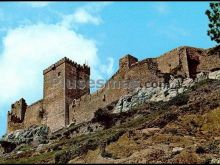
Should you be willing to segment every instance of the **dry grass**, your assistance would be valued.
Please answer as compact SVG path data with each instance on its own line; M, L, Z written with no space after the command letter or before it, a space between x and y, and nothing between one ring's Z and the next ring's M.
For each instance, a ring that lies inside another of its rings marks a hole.
M107 152L112 154L112 157L120 158L124 158L128 157L133 153L139 149L140 147L133 139L129 139L127 134L125 134L119 138L117 142L112 143L106 147L106 150Z

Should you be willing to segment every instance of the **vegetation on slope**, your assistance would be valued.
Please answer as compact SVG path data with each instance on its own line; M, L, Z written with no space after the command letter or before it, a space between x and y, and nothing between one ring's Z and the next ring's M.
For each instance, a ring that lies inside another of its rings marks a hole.
M69 134L69 136L63 136L69 130L79 128L75 125L58 133L62 136L56 136L51 139L49 144L45 144L36 148L32 148L29 146L24 146L10 154L0 158L0 163L79 163L208 163L218 161L218 155L220 151L219 145L220 143L220 118L220 81L204 81L190 90L176 97L168 102L146 103L138 107L134 111L117 115L113 115L103 110L99 110L92 122L98 122L106 126L104 130L80 135ZM103 120L102 115L110 121Z

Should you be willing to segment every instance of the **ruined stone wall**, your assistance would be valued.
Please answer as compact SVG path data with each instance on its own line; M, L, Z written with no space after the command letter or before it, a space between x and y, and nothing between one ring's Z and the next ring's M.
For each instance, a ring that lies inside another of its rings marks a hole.
M209 71L217 69L215 68L220 68L220 56L218 55L213 55L211 56L202 56L200 59L200 64L198 65L197 72L204 71Z
M101 108L120 98L122 96L128 94L127 90L119 89L113 89L111 90L100 90L90 95L85 95L75 101L74 104L70 105L70 122L79 123L88 121L92 119L95 111L99 108Z
M7 129L7 133L8 133L12 132L16 130L22 129L26 128L24 126L24 123L16 123L9 121L8 120Z
M43 100L40 100L38 101L27 107L27 108L24 120L24 127L26 128L32 125L38 125L42 124L43 118L44 117L43 114L44 116L43 109Z
M202 71L210 71L215 68L219 67L220 62L220 58L218 54L210 55L207 54L207 50L203 49L196 48L190 47L181 47L174 49L157 58L158 66L159 70L164 73L172 73L177 75L181 75L184 77L188 77L195 78L196 74Z
M15 103L11 105L11 113L15 116L20 119L20 123L21 122L23 121L27 106L27 105L24 99L22 97L20 100L15 102ZM18 121L13 121L16 122Z
M19 129L23 129L28 127L32 125L46 124L44 123L43 122L43 117L45 117L43 113L43 100L40 100L36 102L29 106L25 105L27 108L25 110L24 119L22 120L17 116L14 114L15 112L13 108L11 112L10 110L8 113L8 127L7 131L8 133ZM22 101L25 102L25 100Z
M131 91L135 89L135 85L133 87L131 83L128 83L128 86L122 86L123 80L127 80L130 82L132 82L128 80L140 80L140 85L145 85L145 82L162 82L164 78L159 78L157 75L157 65L155 60L151 59L148 59L141 61L138 63L133 63L133 65L131 65L129 70L124 70L124 68L115 73L111 78L105 85L105 87L90 95L87 95L83 96L79 99L78 99L71 104L69 108L70 110L70 122L78 123L85 122L86 122L92 119L94 115L94 112L99 108L101 108L117 100L122 96L129 94ZM129 89L126 88L129 86Z
M148 83L154 83L163 82L163 77L161 77L159 76L160 72L158 69L158 65L156 59L150 58L151 59L146 59L132 65L130 69L126 72L125 77L125 79L132 80L136 80L140 82L140 86L145 86L147 82ZM133 87L132 90L134 89Z
M214 50L216 51L212 52L212 49L203 50L201 54L200 52L202 51L197 52L200 56L200 62L197 69L197 73L203 71L210 71L218 69L220 69L220 47L219 50Z
M24 127L24 119L27 106L27 105L24 99L22 98L18 101L17 101L11 105L11 111L8 112L7 119L7 124L8 122L7 128L8 126L7 131L8 133L14 131L18 129L23 129Z
M125 69L125 70L129 69L131 65L139 61L138 60L138 59L128 54L129 55L127 55L123 57L119 60L119 69L121 70Z
M210 57L205 54L203 50L198 49L189 47L179 47L157 58L147 59L143 60L139 62L132 57L126 56L120 60L120 70L107 82L112 82L116 80L136 80L140 81L140 85L143 86L147 83L154 82L158 83L164 81L164 76L163 78L164 73L169 73L177 75L180 75L184 77L193 77L201 68L204 69L206 65L205 62ZM109 89L105 88L91 95L88 95L77 100L75 107L70 107L70 120L78 123L84 121L88 121L93 117L93 113L100 107L106 106L113 101L119 99L121 95L129 94L130 90L120 89ZM213 64L209 64L208 68L215 68L220 65ZM216 59L220 56L215 55ZM132 62L130 62L132 58Z
M157 58L158 68L162 73L170 73L175 70L179 70L181 68L181 64L179 52L179 48L175 49L174 49L168 52Z

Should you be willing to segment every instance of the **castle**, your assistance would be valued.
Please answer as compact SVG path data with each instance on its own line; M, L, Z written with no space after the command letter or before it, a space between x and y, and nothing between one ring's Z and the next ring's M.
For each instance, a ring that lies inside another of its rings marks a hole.
M65 57L48 68L43 71L44 80L43 97L42 99L28 106L23 98L11 105L11 111L8 112L8 126L7 131L11 132L18 129L23 129L35 124L37 125L44 124L48 126L52 132L54 132L72 123L76 124L86 122L92 119L95 111L99 108L103 107L118 99L122 96L130 93L135 88L112 88L118 80L137 80L140 82L139 86L144 86L146 83L161 82L167 81L167 74L171 74L185 78L195 78L197 73L202 72L206 73L220 68L220 54L216 53L210 53L210 49L202 49L184 46L186 47L179 47L168 52L157 58L148 58L141 61L131 55L127 55L121 58L119 62L119 69L108 81L105 86L94 93L90 94L90 87L89 83L90 77L90 67L84 64L82 66ZM85 81L84 88L69 88L67 84L75 84L72 82L77 82L82 80Z

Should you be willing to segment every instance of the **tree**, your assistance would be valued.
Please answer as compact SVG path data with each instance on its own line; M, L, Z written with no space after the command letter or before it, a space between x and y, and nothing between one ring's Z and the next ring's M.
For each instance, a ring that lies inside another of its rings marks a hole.
M210 5L210 9L208 10L206 10L205 14L207 15L209 20L209 25L208 23L209 28L207 32L208 36L210 36L211 40L213 41L213 40L217 42L218 45L220 42L220 2L211 2Z

